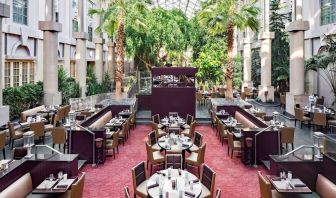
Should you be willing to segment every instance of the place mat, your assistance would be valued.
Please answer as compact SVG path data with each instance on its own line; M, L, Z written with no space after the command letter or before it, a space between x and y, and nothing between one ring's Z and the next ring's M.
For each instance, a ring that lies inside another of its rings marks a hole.
M56 189L63 189L68 188L71 184L72 186L72 183L76 180L74 179L63 179L57 183L57 185L53 188Z
M52 181L46 179L46 180L43 181L40 185L35 188L38 190L43 190L52 188L58 181L58 179L55 179ZM47 183L50 188L46 188L46 185Z

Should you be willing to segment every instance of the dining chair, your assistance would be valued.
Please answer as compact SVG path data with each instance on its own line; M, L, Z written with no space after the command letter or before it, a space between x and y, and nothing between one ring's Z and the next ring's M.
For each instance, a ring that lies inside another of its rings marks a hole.
M281 108L286 109L286 95L282 93L280 95L280 107L283 107Z
M266 112L256 112L255 115L256 117L263 118L263 116L266 116Z
M126 140L127 134L127 124L125 123L122 124L122 128L123 129L119 130L119 134L118 139L122 141L123 144L123 146Z
M64 197L69 198L81 198L83 197L83 193L85 177L85 172L82 172L81 176L79 177L75 183L71 185L71 190L68 190L62 198Z
M217 117L215 112L211 109L210 111L211 119L212 123L211 124L212 128L216 127L217 122L216 117Z
M3 154L3 159L6 159L5 148L6 144L5 146L6 140L6 133L4 132L0 132L0 150L2 150Z
M91 116L92 114L92 112L88 111L82 111L81 110L80 115L86 116L84 117L87 118ZM64 110L63 109L63 111L64 111Z
M195 132L195 135L193 145L187 150L191 152L196 152L196 154L199 150L199 147L202 145L203 135L198 132Z
M228 153L229 155L231 149L231 155L230 153L231 158L233 157L233 153L236 152L240 153L241 151L241 142L239 141L234 140L233 137L233 133L230 133L229 131L228 136Z
M139 163L139 164L132 168L132 176L134 192L134 197L139 196L143 198L147 198L148 197L147 188L147 177L146 170L145 166L146 166L144 161L143 161Z
M152 173L152 169L153 165L159 166L160 165L164 165L164 160L165 160L164 156L159 152L161 151L154 151L150 145L149 145L148 141L145 142L147 154L147 164L150 163L150 176Z
M35 140L42 140L43 145L45 143L44 138L45 140L45 132L44 123L42 122L34 122L36 123L31 123L30 126L30 131L34 131Z
M126 124L126 139L128 139L128 138L130 135L131 128L130 130L131 122L131 118L129 118L131 117L127 118L125 122Z
M246 95L244 91L240 93L242 94L240 96L241 100L245 100L244 101L246 100Z
M185 160L186 168L187 170L188 165L193 166L197 166L198 170L198 174L200 177L200 166L204 163L205 151L206 147L206 143L203 143L201 147L200 147L198 152L192 152Z
M308 122L306 123L310 123L311 119L310 118L305 116L304 114L304 110L300 108L295 107L294 110L295 118L294 122L296 127L296 121L300 121L301 125L301 129L303 124L303 123Z
M108 150L112 150L114 159L115 159L115 150L116 148L118 155L119 153L119 148L118 150L119 145L118 147L119 143L119 131L115 132L112 135L112 140L107 141L107 145L106 146Z
M190 129L190 127L193 121L194 121L194 117L188 114L187 113L186 122L186 123L180 127L184 130L185 129Z
M174 169L182 169L182 155L180 154L166 154L165 159L165 169L166 169L170 167L172 167Z
M326 114L321 112L322 113L318 112L314 112L313 115L312 123L314 128L318 127L322 127L324 129L326 127L327 123L327 119Z
M204 105L205 103L205 99L203 95L199 92L196 92L196 99L197 101L200 105Z
M125 198L131 198L128 186L125 186L124 189L125 194Z
M252 98L253 94L252 88L246 87L244 87L244 92L246 96L246 98Z
M196 122L195 121L191 123L190 128L191 129L186 129L181 132L181 134L185 134L184 135L189 137L190 138L194 138L195 129L196 125Z
M19 160L23 158L27 155L28 151L27 152L27 147L15 147L14 149L13 147L12 154L12 159L15 160Z
M137 128L136 127L136 113L137 112L133 111L130 117L130 127L133 129Z
M158 127L158 124L157 124L153 122L151 122L151 126L153 131L155 131L157 139L158 138L162 137L166 135L168 134L163 130Z
M291 144L292 148L292 150L294 149L294 145L293 144L294 140L294 136L295 128L291 127L282 127L284 128L280 128L280 141L281 145L284 144L286 144L286 153L288 150L288 144ZM281 152L282 155L282 145L280 150Z
M216 193L215 198L220 198L221 193L221 189L218 188L216 191Z
M264 177L261 172L262 171L258 171L259 186L260 190L261 198L284 198L284 196L283 196L275 190L272 190L270 182L266 179Z
M161 123L160 119L161 121L159 114L156 114L152 116L152 122L157 124L159 129L164 129L165 127L165 125L161 124Z
M54 127L56 128L52 128L51 131L53 147L54 149L55 144L59 144L59 152L61 149L61 144L63 144L63 151L65 154L66 144L66 129L63 127Z
M202 193L201 193L200 197L207 198L212 198L214 193L214 189L215 183L216 174L208 165L204 164L202 169L201 182Z
M157 142L157 139L155 131L151 131L148 135L148 139L153 151L160 151L161 149Z
M223 123L220 121L218 124L219 128L218 126L219 132L219 137L220 141L222 144L222 145L224 144L224 140L228 140L228 132Z
M20 139L24 138L23 137L23 132L18 130L16 130L14 129L14 125L10 122L8 122L9 136L10 134L9 146L11 145L12 150L14 146L14 141Z

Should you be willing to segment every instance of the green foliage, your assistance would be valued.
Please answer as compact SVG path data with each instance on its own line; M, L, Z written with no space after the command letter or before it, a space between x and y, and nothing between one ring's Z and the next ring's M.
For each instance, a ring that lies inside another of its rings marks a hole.
M290 13L285 13L279 12L282 8L279 0L271 0L270 5L270 30L275 33L275 37L272 41L272 84L280 87L280 92L284 92L288 90L288 86L287 86L289 79L289 48L288 35L285 29L285 25L290 19Z
M10 107L10 118L11 120L17 118L22 111L38 106L40 104L43 97L43 86L42 82L39 82L35 84L28 84L18 87L10 87L3 89L3 101L4 105L9 105Z
M243 58L240 56L236 56L235 58L234 56L233 65L234 71L235 71L233 75L233 85L235 89L240 90L242 85L243 75Z
M58 89L62 94L62 104L69 104L69 99L72 98L77 98L81 96L81 89L79 83L76 82L74 78L68 76L66 72L63 68L59 68L58 71Z
M109 76L108 73L105 73L103 77L103 79L101 83L98 83L97 77L96 76L94 72L93 65L90 65L90 63L87 67L87 96L91 96L92 95L106 93L110 91L110 89L111 81Z

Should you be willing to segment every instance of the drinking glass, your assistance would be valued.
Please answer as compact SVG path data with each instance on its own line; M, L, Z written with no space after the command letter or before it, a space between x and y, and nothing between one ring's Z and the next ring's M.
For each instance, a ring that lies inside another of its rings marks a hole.
M60 181L63 177L63 172L61 171L59 172L58 173L58 178Z
M292 172L290 171L288 171L287 177L290 182L292 178Z

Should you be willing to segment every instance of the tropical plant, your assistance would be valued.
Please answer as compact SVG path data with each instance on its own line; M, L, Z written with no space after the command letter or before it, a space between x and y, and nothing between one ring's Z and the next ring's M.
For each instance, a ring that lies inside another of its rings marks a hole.
M279 12L285 7L281 6L285 4L280 4L280 0L270 0L270 31L275 32L275 37L272 41L272 84L279 88L279 92L284 92L288 91L289 73L289 47L288 34L285 30L285 24L290 21L290 13Z
M255 0L252 1L243 5L238 5L237 0L224 0L220 1L214 0L209 0L205 7L199 12L198 16L202 25L208 27L209 33L216 35L225 33L227 37L227 64L225 76L226 76L227 93L226 94L228 98L233 98L233 52L234 28L236 27L242 30L249 28L253 31L257 31L259 27L259 23L258 16L260 10L255 5Z
M102 32L106 32L111 39L117 31L117 66L115 70L115 84L116 82L115 91L117 96L121 95L122 80L123 76L124 58L124 48L125 22L130 21L135 26L140 27L145 26L137 14L142 12L147 8L146 3L148 3L148 0L110 0L106 9L101 8L97 9L89 9L89 15L93 15L96 14L102 16L103 23L97 28L97 31Z
M307 60L305 65L306 67L306 71L311 70L315 71L319 70L322 71L320 75L328 84L329 85L334 96L334 100L332 104L332 105L336 104L336 39L332 36L334 35L327 35L329 36L325 36L324 40L326 41L326 46L320 49L319 53L313 56L309 59Z
M68 77L68 75L64 69L63 68L59 68L58 71L58 89L62 94L62 104L69 104L69 99L72 98L77 98L81 96L81 89L79 84L74 78L70 77Z

